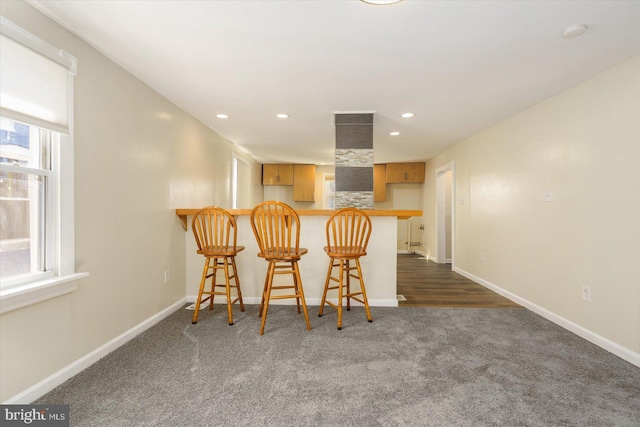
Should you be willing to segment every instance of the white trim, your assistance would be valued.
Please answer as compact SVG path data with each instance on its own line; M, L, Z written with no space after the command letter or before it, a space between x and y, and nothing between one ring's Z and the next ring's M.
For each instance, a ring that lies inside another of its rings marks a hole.
M369 305L371 307L398 307L398 302L395 297L392 299L368 299ZM261 301L261 297L243 297L243 303L246 305L259 305ZM295 299L293 299L274 300L269 303L271 305L295 305ZM305 302L307 306L320 306L321 298L305 298ZM189 303L195 303L197 296L195 295L186 296L186 301ZM363 305L355 301L351 304L355 306L359 306ZM337 299L329 299L329 301L336 303ZM218 304L226 304L226 302L222 302L222 298Z
M595 333L571 321L548 310L540 306L503 289L460 268L454 267L453 270L471 280L494 291L499 294L517 303L550 321L579 336L630 363L640 368L640 354Z
M11 164L0 164L0 170L7 172L22 174L30 174L43 176L48 178L52 176L53 172L48 169L36 168L24 166L19 166ZM29 200L27 197L25 200Z
M28 404L32 402L60 385L70 378L79 373L118 348L167 317L185 304L186 299L184 298L147 319L115 338L101 346L29 388L7 400L2 404Z
M89 273L76 273L67 275L54 277L37 282L33 282L23 286L18 286L0 291L0 314L2 314L24 307L73 292L78 288L77 280L89 276Z
M235 153L232 153L234 158L239 162L237 163L242 163L243 165L248 167L251 168L251 163L245 159L239 156Z

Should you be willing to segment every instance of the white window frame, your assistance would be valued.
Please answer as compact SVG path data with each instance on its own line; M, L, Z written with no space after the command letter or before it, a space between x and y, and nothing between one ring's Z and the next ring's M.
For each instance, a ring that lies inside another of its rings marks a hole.
M238 173L239 163L247 167L251 168L251 164L246 160L240 157L235 153L232 152L231 184L232 188L231 194L232 198L232 209L237 209L238 191L239 191L238 184Z
M51 144L52 158L49 194L53 208L47 219L52 225L52 238L47 244L53 245L53 264L50 273L44 276L32 276L25 282L6 280L0 292L0 314L63 295L78 289L78 279L88 276L89 273L75 273L74 214L73 100L73 81L77 67L76 58L29 33L5 18L1 17L0 32L15 41L68 68L68 87L69 113L68 134L60 134L60 142ZM0 115L9 119L26 122L10 112L2 110ZM30 120L28 124L38 126L37 122ZM40 127L56 130L45 124Z

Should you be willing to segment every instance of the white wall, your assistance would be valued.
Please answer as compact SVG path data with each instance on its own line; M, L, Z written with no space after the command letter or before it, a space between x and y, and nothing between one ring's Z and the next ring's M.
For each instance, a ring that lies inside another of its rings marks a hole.
M184 298L186 293L185 243L184 232L174 211L177 207L195 207L210 204L230 206L230 166L232 151L252 162L252 170L260 173L260 166L222 137L169 102L136 78L24 2L2 2L2 15L48 42L78 57L78 72L75 88L75 166L76 271L90 273L90 277L80 281L78 290L70 294L4 314L0 317L0 401L5 401L77 360L155 314ZM171 283L163 284L164 270L171 270ZM260 185L249 189L259 198Z
M455 267L510 293L546 315L607 346L618 350L637 364L640 359L640 283L637 265L640 254L640 57L636 57L467 139L428 162L424 209L427 226L427 251L435 255L435 169L455 160ZM583 286L591 287L591 303L581 300ZM553 190L553 202L545 203L542 196L546 190ZM480 261L480 252L485 254L485 262Z

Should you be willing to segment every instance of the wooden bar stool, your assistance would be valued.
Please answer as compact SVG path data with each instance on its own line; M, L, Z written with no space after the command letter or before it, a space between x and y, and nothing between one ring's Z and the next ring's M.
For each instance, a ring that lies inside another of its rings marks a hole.
M245 249L244 246L237 246L236 235L236 222L233 216L224 209L210 206L200 210L193 216L192 228L198 249L197 253L205 255L205 262L197 300L192 320L193 325L197 323L200 305L209 300L209 310L213 309L214 295L226 295L229 326L233 325L232 306L235 302L239 302L241 311L244 311L241 290L235 260L237 253ZM223 270L225 280L224 284L216 284L216 270ZM205 291L205 281L211 277L211 291ZM238 296L232 300L231 288L235 288ZM225 288L224 291L215 291L217 287ZM235 285L231 285L230 279L234 279ZM230 276L229 265L233 271ZM204 299L203 294L207 295Z
M290 298L296 298L298 314L302 305L307 328L307 330L311 329L308 316L298 262L302 256L309 251L305 248L299 248L300 222L297 213L289 206L281 202L273 201L266 201L255 206L250 215L251 225L256 238L259 249L258 257L264 258L268 263L268 267L261 301L259 309L259 316L262 316L260 335L263 335L270 300ZM291 274L294 282L290 285L273 285L274 275ZM272 290L281 290L284 289L293 289L293 293L286 294L272 295Z
M359 259L366 254L366 250L372 227L370 219L364 211L356 208L344 208L331 215L326 225L327 246L323 247L330 259L323 295L319 311L319 317L322 316L325 303L337 309L338 316L337 323L337 329L342 330L342 299L347 298L347 310L351 310L351 299L360 302L364 305L368 321L372 321ZM327 290L338 290L338 296L337 305L327 300ZM354 292L351 288L351 277L359 280L360 290ZM337 277L332 276L334 267L339 267L339 272ZM329 286L331 281L337 282L337 286Z

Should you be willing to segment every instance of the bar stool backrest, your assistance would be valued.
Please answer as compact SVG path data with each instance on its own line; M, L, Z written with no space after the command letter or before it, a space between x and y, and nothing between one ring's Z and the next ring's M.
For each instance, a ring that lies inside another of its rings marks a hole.
M224 252L231 248L235 248L237 244L236 226L236 222L233 216L228 212L220 207L208 206L198 211L194 216L192 222L192 228L198 249L198 253L206 255L209 253L220 252Z
M355 208L343 208L331 215L326 225L326 233L328 249L328 253L349 253L365 255L372 228L371 221L368 215L362 210Z
M292 257L299 258L300 221L298 215L293 208L284 203L276 201L266 201L255 206L250 214L251 223L260 251L259 256L269 259L288 259Z

